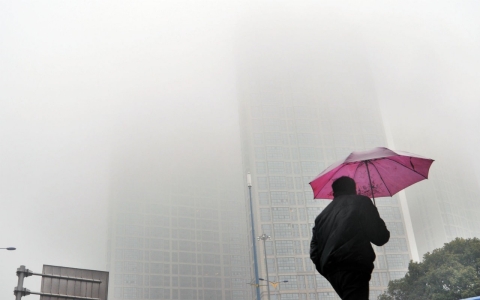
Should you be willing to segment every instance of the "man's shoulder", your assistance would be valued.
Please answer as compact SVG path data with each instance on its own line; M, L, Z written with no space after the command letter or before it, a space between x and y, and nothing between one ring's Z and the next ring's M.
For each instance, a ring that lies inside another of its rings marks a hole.
M355 204L372 203L372 201L369 197L362 195L346 195L342 196L339 196L337 203L346 202L354 203Z

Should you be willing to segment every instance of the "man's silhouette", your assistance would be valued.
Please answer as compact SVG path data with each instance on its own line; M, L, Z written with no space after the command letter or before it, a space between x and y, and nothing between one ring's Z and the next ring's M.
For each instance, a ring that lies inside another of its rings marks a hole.
M374 266L375 255L371 243L381 246L388 242L390 235L376 208L368 197L356 194L356 184L352 178L343 176L333 182L332 187L335 199L316 217L310 249L310 256L318 271L322 275L329 281L342 300L358 300L369 299L369 282Z

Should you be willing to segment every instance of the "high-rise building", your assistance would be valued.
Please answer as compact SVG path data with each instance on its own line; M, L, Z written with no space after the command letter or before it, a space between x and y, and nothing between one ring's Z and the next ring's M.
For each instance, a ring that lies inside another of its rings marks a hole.
M259 276L265 278L268 269L269 281L280 282L277 287L270 289L271 299L339 299L330 285L315 269L309 257L309 247L314 219L330 202L329 200L315 200L308 182L329 165L344 157L354 150L364 150L386 145L386 137L379 106L367 64L361 55L350 50L352 45L330 37L315 45L303 37L297 38L296 33L276 38L259 29L254 33L244 35L250 40L239 52L239 95L241 106L241 119L244 171L252 173L255 226L256 234L267 234L272 238L265 242L266 258L263 252L263 242L258 243ZM374 247L377 256L371 282L370 299L374 299L386 289L389 280L403 277L406 272L411 255L402 209L398 196L377 199L377 206L391 233L391 240L383 247ZM267 288L262 288L262 299L266 299Z
M221 299L240 300L249 299L251 288L246 279L250 276L245 205L243 197L242 180L237 169L214 177L205 165L204 173L179 170L173 174L166 167L166 160L159 160L155 155L159 142L151 138L139 141L132 136L127 144L121 146L112 165L115 172L112 181L109 224L108 259L110 275L110 299L159 299L204 300Z

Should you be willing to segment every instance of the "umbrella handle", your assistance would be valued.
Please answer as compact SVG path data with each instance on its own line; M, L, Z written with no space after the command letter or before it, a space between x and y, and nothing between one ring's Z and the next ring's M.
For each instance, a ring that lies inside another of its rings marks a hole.
M365 160L364 162L365 162L366 167L369 180L371 192L374 206L376 206L374 195L373 188L371 181L371 179L369 171L368 164L369 160Z

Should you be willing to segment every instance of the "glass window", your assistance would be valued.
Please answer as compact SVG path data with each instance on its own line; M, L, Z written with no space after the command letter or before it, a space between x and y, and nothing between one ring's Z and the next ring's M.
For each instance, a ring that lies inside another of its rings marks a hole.
M263 123L261 119L252 119L252 128L254 132L262 132L263 130Z
M275 225L274 223L274 228L275 238L282 238L291 237L292 235L291 224L285 223L276 223Z
M151 214L156 214L169 216L170 214L170 207L166 205L157 204L151 203L147 203L146 206L146 213Z
M312 107L304 106L297 106L294 108L294 112L295 118L300 119L316 119L316 111Z
M170 242L169 240L157 239L147 239L146 242L146 248L152 249L156 249L169 250L170 248Z
M370 283L373 286L388 286L388 281L389 283L387 272L373 272L372 275Z
M288 144L288 140L286 134L279 132L268 132L264 134L265 138L265 143L268 145L286 145Z
M269 177L270 187L272 189L285 189L287 185L286 184L286 178L282 176L271 176Z
M297 135L295 134L289 134L289 137L290 145L297 145Z
M406 239L402 238L391 238L387 244L386 243L384 247L386 251L387 252L404 252L408 251L408 249Z
M285 162L285 169L287 174L292 174L292 166L290 162Z
M179 289L179 294L180 299L198 299L197 295L197 291L196 290L188 289Z
M144 246L144 238L130 237L117 237L116 242L116 247L121 248L143 248Z
M303 182L301 177L295 177L295 185L296 189L303 190Z
M266 149L266 155L269 160L272 159L284 159L284 149L283 147L275 146L267 146Z
M142 214L126 213L118 213L117 215L117 219L118 223L122 223L134 225L139 224L139 225L143 225L143 216Z
M255 150L255 159L260 160L264 160L265 158L265 149L262 147L255 147L254 152Z
M287 125L285 120L273 119L264 119L264 128L266 132L285 132L287 129Z
M292 257L288 257L282 258L284 257L278 257L277 260L278 268L279 272L284 272L288 273L295 272L295 259Z
M297 255L302 254L301 242L297 240L294 240L294 246L295 254Z
M149 255L149 259L152 261L162 261L169 262L170 260L170 254L169 252L157 251L150 251Z
M317 285L320 288L331 288L331 286L329 282L322 276L316 275L315 278Z
M301 119L297 119L296 121L295 119L296 128L297 132L315 132L317 129L317 125L315 120Z
M139 262L131 261L127 261L125 262L124 263L124 267L123 271L125 272L134 273L142 273L143 271L143 264Z
M337 134L333 136L336 148L337 147L343 147L347 148L352 146L350 145L354 145L355 143L354 137L350 135L341 134Z
M404 235L405 233L403 224L399 222L386 222L386 225L391 234L395 236L396 235Z
M302 258L295 258L296 268L297 271L304 271L303 260Z
M262 231L262 232L268 235L272 235L272 231L271 226L270 224L263 224L261 225Z
M376 269L385 269L387 268L386 264L385 257L384 255L378 255L377 253L374 263Z
M396 280L404 277L407 271L395 271L393 272L389 272L390 276L390 280Z
M262 110L261 106L251 106L251 114L253 119L261 119L262 117Z
M268 170L270 174L285 174L285 166L284 162L272 161L270 161L266 164L268 164Z
M305 196L304 192L298 192L296 193L298 204L300 205L304 205L305 203Z
M285 116L284 109L282 106L266 105L262 107L263 116L266 118L284 118Z
M389 269L404 269L408 268L409 260L410 260L409 255L405 254L387 254L386 256Z
M170 218L165 216L155 215L146 215L146 225L155 226L170 227Z
M268 189L268 181L267 177L257 177L258 188L259 190L263 190Z
M266 167L266 165L267 167L266 162L257 161L255 164L256 164L256 170L257 174L266 174L266 169L267 171Z
M387 221L388 220L399 220L401 219L401 215L400 211L398 207L380 207L379 205L378 209L379 213L382 218L383 219Z
M268 208L261 208L260 211L260 217L261 221L270 221L271 219L270 213L270 209Z
M300 224L301 232L301 236L304 237L311 237L311 228L306 224Z
M316 148L312 147L299 147L299 149L300 159L305 160L314 160L318 159Z
M323 170L320 170L318 162L312 161L305 161L300 163L302 168L303 174L310 174L314 175L318 174Z
M291 300L302 300L299 298L299 294L287 293L282 293L282 299Z
M260 205L269 205L269 193L267 192L258 192L259 202Z
M277 255L281 256L282 255L293 255L294 253L293 241L287 241L284 240L280 241L275 241L275 246Z
M333 148L325 148L324 151L326 160L331 163L335 162L337 159L337 157Z
M305 208L298 208L299 220L304 221L306 220L306 212Z
M146 236L152 237L165 238L170 238L170 229L161 227L147 227L146 230Z
M314 146L318 145L319 143L319 139L318 135L311 133L298 133L297 136L297 140L299 145Z
M309 222L313 222L318 215L320 214L323 209L324 208L318 207L308 207L307 209L307 213Z
M139 299L143 298L142 295L142 289L138 288L129 287L123 289L123 298L126 299Z
M316 279L315 275L306 275L305 278L307 282L307 285L308 289L315 289L316 287ZM321 278L320 279L321 281Z
M290 220L290 212L289 208L281 207L273 207L272 210L273 217L273 221L286 221Z
M288 192L288 198L291 206L292 205L296 205L295 194L294 192Z
M253 141L254 145L263 145L264 143L263 138L263 134L261 133L254 133L253 136Z
M124 252L124 259L127 260L143 260L143 250L125 249Z
M281 285L280 289L285 290L294 290L298 289L297 280L298 276L290 275L283 275L278 277ZM284 281L289 281L287 282L282 282Z
M272 205L289 205L289 200L288 193L283 191L273 191L270 193L272 200Z

